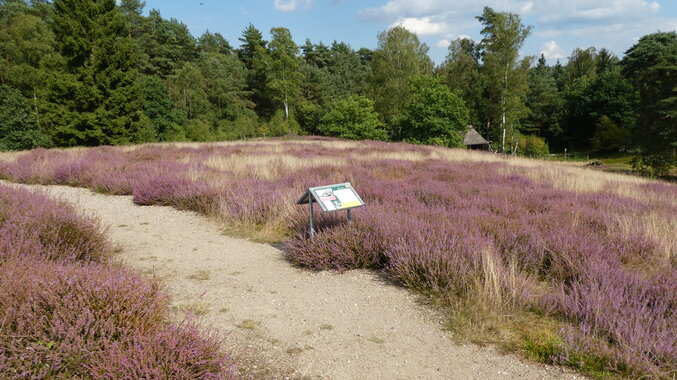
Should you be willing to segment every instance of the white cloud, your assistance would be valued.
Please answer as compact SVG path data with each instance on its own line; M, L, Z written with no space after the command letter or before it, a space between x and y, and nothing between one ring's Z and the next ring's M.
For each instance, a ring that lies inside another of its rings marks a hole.
M493 7L497 10L526 13L530 11L534 5L533 0L489 0L482 2L475 0L390 0L380 7L366 8L359 11L359 16L364 19L368 20L389 21L396 20L403 17L423 17L436 15L436 16L453 18L461 16L464 17L472 17L481 14L484 4Z
M361 9L358 14L359 19L390 25L401 25L420 35L435 36L428 40L433 46L441 46L461 35L470 35L478 38L481 26L475 17L481 15L485 5L497 10L520 14L523 24L534 26L525 54L535 54L539 49L551 59L566 58L567 52L576 47L595 46L599 48L605 47L615 52L619 56L636 41L638 37L652 32L675 30L677 23L677 15L660 13L670 13L671 9L669 3L677 0L470 0L376 0L377 5Z
M542 0L535 4L534 13L538 15L539 22L548 23L594 22L609 22L613 23L622 20L640 19L652 16L658 12L660 5L657 1L635 0L597 0L593 1L585 0L570 0L566 1L554 0Z
M435 43L435 47L436 46L440 48L448 48L450 45L450 40L445 39L441 39Z
M402 26L408 30L418 35L437 35L445 33L448 27L445 23L437 22L432 21L431 17L424 17L420 18L412 17L400 19L390 26Z
M626 19L640 19L656 14L660 8L658 1L644 0L539 0L486 0L482 2L475 0L390 0L381 6L363 9L359 11L359 16L364 19L391 22L402 18L413 17L437 17L449 19L470 17L480 15L484 6L489 6L498 11L516 12L523 16L536 16L539 22L546 23L588 22L602 21L615 22Z
M277 10L283 12L288 12L296 10L299 6L303 6L310 7L314 2L314 0L274 0L274 5Z
M561 59L565 57L565 53L563 49L553 40L541 44L541 49L540 53L543 54L546 59Z

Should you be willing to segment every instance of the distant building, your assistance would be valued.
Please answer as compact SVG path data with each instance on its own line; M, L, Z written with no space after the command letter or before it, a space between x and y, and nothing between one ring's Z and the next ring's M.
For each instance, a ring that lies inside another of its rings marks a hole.
M489 146L489 142L482 137L472 126L468 126L468 130L465 135L463 140L463 144L469 148L467 149L478 150L483 150L488 151L490 150Z

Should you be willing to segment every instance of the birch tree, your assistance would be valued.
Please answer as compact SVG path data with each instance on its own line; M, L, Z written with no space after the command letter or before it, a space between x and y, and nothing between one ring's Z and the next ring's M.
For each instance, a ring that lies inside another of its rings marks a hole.
M273 101L282 103L284 109L285 119L289 120L289 110L290 104L298 99L300 92L303 76L300 71L300 58L298 55L298 47L292 39L290 31L286 28L271 28L271 34L272 38L268 46L269 50L268 71L268 78L267 87L270 92Z
M495 140L501 141L500 151L506 153L506 132L510 129L510 145L514 150L515 130L520 118L526 115L525 99L528 90L527 75L532 57L527 57L519 61L519 50L532 29L522 24L519 15L505 12L496 12L489 7L485 7L482 15L477 18L484 27L481 31L483 38L481 42L483 64L482 71L487 87L487 113L486 118L487 130L491 131Z

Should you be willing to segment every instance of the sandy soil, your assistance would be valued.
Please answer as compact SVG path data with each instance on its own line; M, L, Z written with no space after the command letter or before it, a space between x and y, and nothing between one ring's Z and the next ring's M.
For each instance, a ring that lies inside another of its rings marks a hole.
M449 332L443 331L439 316L417 302L417 296L402 288L388 284L376 274L358 270L340 274L329 272L313 272L295 267L286 260L282 252L272 246L224 236L216 224L195 213L179 211L168 207L135 206L129 196L109 196L96 194L84 189L51 186L43 187L50 195L72 202L87 213L97 216L110 228L112 240L120 247L118 255L122 262L145 273L161 277L173 296L172 308L179 319L190 309L202 316L204 324L225 335L224 346L239 359L244 370L259 378L396 379L574 379L582 376L561 368L526 362L513 356L502 355L494 349L453 343Z

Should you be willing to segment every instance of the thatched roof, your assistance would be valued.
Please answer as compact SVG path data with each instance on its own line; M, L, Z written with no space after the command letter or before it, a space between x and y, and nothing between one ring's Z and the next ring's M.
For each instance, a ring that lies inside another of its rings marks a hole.
M468 131L465 135L464 137L463 144L467 146L472 145L480 145L489 144L489 142L482 137L474 128L470 127Z

